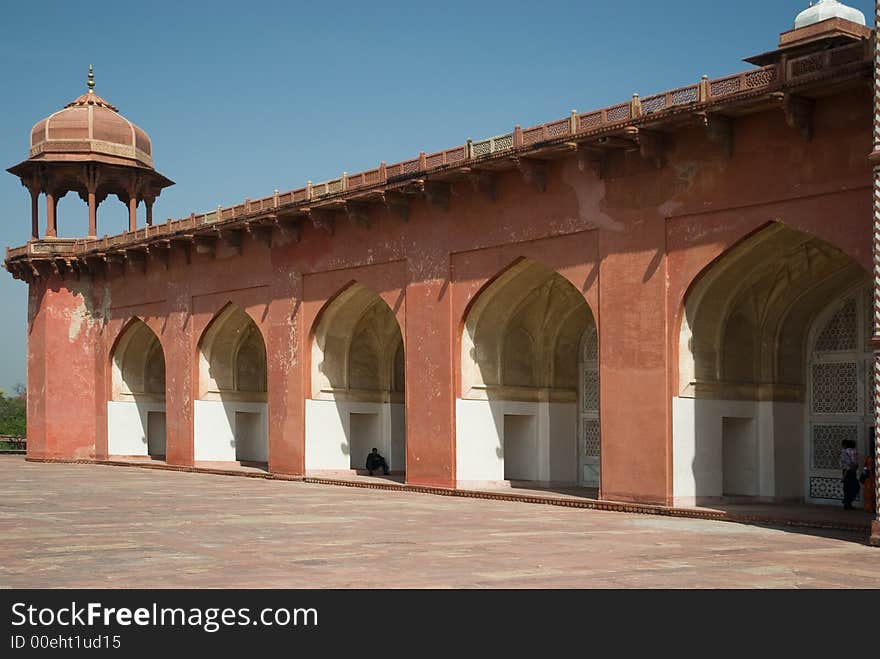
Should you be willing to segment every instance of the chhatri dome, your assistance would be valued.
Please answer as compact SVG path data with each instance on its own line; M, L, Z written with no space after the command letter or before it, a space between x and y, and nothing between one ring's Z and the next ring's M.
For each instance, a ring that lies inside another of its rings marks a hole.
M83 160L102 161L107 163L153 167L151 142L146 132L118 113L118 109L94 93L94 75L90 66L87 92L68 104L64 108L35 124L31 131L29 157L33 160Z
M809 8L800 13L797 17L795 23L795 29L806 27L829 19L838 18L862 25L866 25L866 20L864 15L861 11L843 4L837 0L819 0L816 4L812 4Z
M97 238L97 212L99 205L112 194L129 207L129 232L137 229L137 207L142 204L146 207L146 223L152 225L152 207L161 190L174 183L154 169L151 142L146 132L118 113L118 109L96 94L93 71L89 65L88 91L48 117L36 123L30 131L28 160L6 170L19 177L32 196L32 239L39 239L37 199L43 194L46 198L46 238L57 238L57 206L60 199L71 192L76 193L89 206L88 238Z

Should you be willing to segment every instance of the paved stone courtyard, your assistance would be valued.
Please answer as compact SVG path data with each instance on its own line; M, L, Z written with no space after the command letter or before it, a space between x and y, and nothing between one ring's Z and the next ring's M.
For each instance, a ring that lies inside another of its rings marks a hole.
M717 588L880 587L880 550L866 546L863 536L844 532L773 529L723 522L662 517L269 480L94 465L26 463L22 456L0 456L0 587L137 587L370 588L374 587L533 588Z

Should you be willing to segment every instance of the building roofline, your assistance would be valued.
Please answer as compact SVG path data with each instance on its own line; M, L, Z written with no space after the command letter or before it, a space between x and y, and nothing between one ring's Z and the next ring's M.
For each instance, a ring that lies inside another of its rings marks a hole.
M223 232L262 227L290 229L304 217L310 217L316 226L328 228L321 214L340 212L354 213L356 204L382 201L390 205L387 197L398 195L429 194L432 182L440 183L494 170L527 167L530 161L551 159L576 152L620 148L623 143L649 157L656 148L654 137L658 131L671 130L698 117L735 117L755 106L766 107L769 101L783 106L802 90L862 76L872 71L873 41L867 40L789 58L766 66L712 80L705 77L695 84L615 105L523 129L518 126L510 133L468 143L431 154L420 153L418 157L335 179L262 198L200 214L101 239L38 240L14 249L7 248L6 268L26 278L28 270L15 268L15 262L59 258L85 259L110 252L137 249L150 244L198 240L199 236L215 238Z

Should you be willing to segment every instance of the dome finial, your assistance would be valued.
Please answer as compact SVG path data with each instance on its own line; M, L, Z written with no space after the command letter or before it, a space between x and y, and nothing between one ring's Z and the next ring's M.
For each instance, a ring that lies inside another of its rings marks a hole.
M88 80L87 84L89 93L94 93L94 87L95 85L94 80L93 67L91 64L89 65Z

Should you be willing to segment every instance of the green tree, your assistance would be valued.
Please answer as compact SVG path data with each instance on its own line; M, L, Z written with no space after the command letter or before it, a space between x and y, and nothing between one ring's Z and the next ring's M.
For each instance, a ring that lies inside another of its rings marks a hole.
M6 435L26 437L26 396L24 388L20 385L15 387L16 395L10 398L0 389L0 435Z

